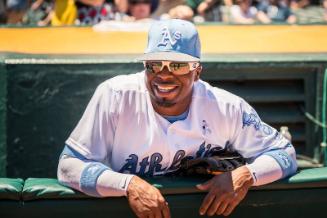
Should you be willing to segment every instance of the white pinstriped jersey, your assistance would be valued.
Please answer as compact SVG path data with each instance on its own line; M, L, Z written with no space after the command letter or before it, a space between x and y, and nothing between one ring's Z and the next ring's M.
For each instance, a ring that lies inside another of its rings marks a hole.
M66 144L87 158L104 163L117 172L145 175L160 175L177 169L181 159L187 156L197 157L206 156L216 149L224 149L227 145L230 149L234 149L247 158L252 158L272 149L289 147L292 145L273 128L262 122L253 108L241 98L221 89L212 86L202 80L196 81L193 88L192 101L186 119L171 123L154 111L145 83L145 73L141 72L136 74L118 76L108 80L99 85L87 107L80 121L67 140Z

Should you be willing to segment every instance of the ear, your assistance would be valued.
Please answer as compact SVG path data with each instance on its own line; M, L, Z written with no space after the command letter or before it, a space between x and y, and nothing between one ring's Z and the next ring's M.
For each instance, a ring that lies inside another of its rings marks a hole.
M200 64L195 70L195 76L194 81L195 81L199 80L201 72L202 72L202 65Z

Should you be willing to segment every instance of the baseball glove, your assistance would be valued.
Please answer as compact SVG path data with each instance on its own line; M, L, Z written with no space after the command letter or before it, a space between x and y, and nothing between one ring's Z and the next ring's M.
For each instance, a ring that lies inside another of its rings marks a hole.
M230 152L232 153L224 152L220 152L216 154L213 154L209 157L203 157L197 158L187 157L181 160L181 165L180 169L178 173L181 175L216 175L220 174L224 172L231 171L245 164L245 159L241 155L236 152Z

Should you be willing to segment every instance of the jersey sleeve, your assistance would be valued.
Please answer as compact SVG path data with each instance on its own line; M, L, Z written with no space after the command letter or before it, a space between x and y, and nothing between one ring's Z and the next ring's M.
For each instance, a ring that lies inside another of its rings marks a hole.
M59 160L57 176L59 182L64 185L80 191L88 195L96 197L122 196L127 195L127 189L131 179L132 179L133 175L129 174L124 174L116 172L111 169L107 166L99 162L87 160L75 151L66 146Z
M297 168L295 150L291 143L275 129L262 121L257 113L248 103L241 99L240 107L234 110L233 114L236 119L234 119L234 130L232 140L231 139L233 147L248 160L248 167L252 174L256 185L260 185L272 182L278 179L294 174Z
M234 126L233 127L234 131L232 134L232 140L233 147L237 150L246 158L250 158L255 157L267 151L274 149L283 148L290 142L286 139L275 129L262 121L257 113L248 103L241 99L240 108L235 107L233 113L232 111L233 116L232 117Z
M77 125L69 137L66 141L66 144L88 159L93 160L99 161L105 163L108 156L110 156L111 148L113 141L115 129L115 124L117 119L116 112L117 100L115 92L110 88L110 84L106 82L98 86L95 92L87 106L85 111Z

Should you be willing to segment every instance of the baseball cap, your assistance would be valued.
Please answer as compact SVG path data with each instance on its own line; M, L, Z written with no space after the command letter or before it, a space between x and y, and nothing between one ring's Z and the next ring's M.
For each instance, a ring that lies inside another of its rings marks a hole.
M171 19L169 20L157 21L152 24L149 30L148 37L148 42L147 47L143 55L137 59L141 61L156 60L160 60L188 62L200 61L201 46L198 33L195 27L191 22L183 20L177 19Z

